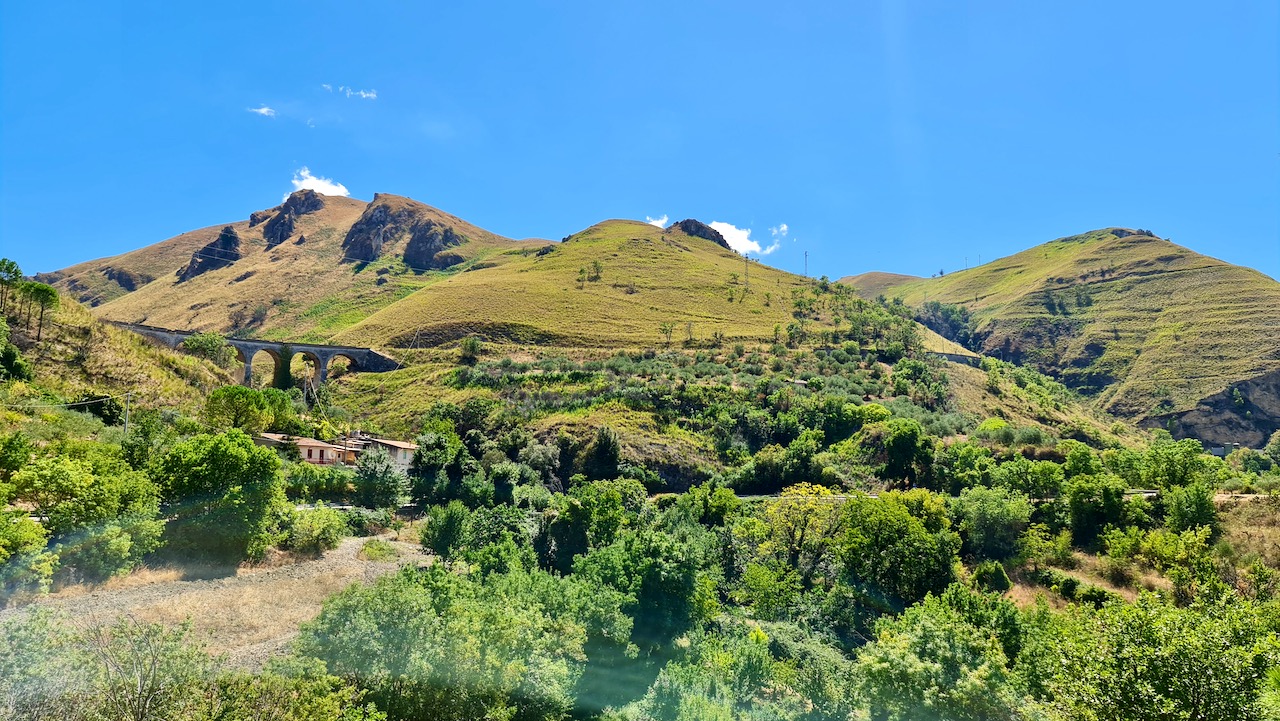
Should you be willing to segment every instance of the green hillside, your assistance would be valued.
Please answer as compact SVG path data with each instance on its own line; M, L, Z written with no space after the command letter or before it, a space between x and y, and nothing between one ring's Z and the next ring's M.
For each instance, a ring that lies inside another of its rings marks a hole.
M976 325L975 347L987 354L1030 364L1097 398L1099 405L1118 415L1213 441L1260 445L1280 424L1274 399L1264 391L1280 368L1280 283L1258 272L1210 258L1141 231L1112 228L1059 239L975 268L929 279L866 274L843 279L866 297L897 297L916 308L929 301L961 305L971 313ZM1243 400L1234 399L1235 388L1241 389Z
M561 346L629 347L664 343L660 325L673 323L672 341L705 340L720 332L726 340L773 339L775 326L786 327L793 319L791 293L806 288L808 280L743 258L715 241L692 236L674 227L664 230L638 221L612 220L597 224L540 253L525 249L506 251L501 266L458 274L420 291L337 334L335 341L354 344L387 343L394 346L434 345L474 333L490 339Z

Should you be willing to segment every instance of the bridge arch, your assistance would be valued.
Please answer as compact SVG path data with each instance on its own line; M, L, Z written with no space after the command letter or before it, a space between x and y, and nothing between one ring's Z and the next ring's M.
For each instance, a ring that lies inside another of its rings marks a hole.
M348 372L360 372L362 369L358 359L359 354L339 351L330 355L324 371L325 378L340 376Z
M244 372L242 384L251 387L278 387L282 371L288 368L281 355L276 349L268 347L253 347L243 348L237 347L237 354L244 365Z

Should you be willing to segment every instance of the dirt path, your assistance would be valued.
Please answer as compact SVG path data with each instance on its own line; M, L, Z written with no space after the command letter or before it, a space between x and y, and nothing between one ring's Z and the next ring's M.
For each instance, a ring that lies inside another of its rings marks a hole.
M271 656L282 654L297 634L300 623L315 618L325 598L355 582L368 582L397 569L400 565L425 563L429 559L416 544L390 541L401 557L389 562L373 562L357 557L366 538L347 538L335 549L318 558L265 568L240 568L235 575L211 579L183 580L177 571L145 571L112 586L95 588L76 587L42 597L27 606L0 611L0 622L34 607L52 607L66 612L76 623L109 623L125 613L143 621L177 624L190 619L196 634L213 654L225 654L228 665L252 669L260 668Z

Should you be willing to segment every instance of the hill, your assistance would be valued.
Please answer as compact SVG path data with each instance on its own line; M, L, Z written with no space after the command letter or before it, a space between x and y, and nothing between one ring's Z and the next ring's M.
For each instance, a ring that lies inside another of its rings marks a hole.
M509 250L542 247L545 241L511 241L424 204L395 195L376 194L370 203L303 190L290 195L280 206L253 213L247 220L195 230L129 253L84 263L37 277L93 307L100 318L182 329L205 330L277 339L322 342L332 334L412 292Z
M335 339L347 344L387 343L394 346L435 345L475 333L487 339L572 347L631 347L664 343L660 325L671 322L673 342L710 338L719 332L726 340L773 339L776 327L784 328L793 321L791 293L807 287L807 279L753 262L731 250L715 230L693 220L664 229L636 221L610 219L538 251L508 251L505 264L459 274L421 290L339 333Z
M87 309L64 295L59 306L47 314L40 340L36 340L35 329L27 330L20 319L10 317L11 339L31 365L35 375L31 384L15 384L9 387L6 404L24 407L28 404L45 405L77 400L85 394L103 394L120 397L129 392L136 407L193 410L199 409L206 394L216 388L233 382L228 372L205 360L155 345L138 335L112 326L94 318Z
M1280 423L1280 284L1259 272L1204 256L1143 231L1113 228L1062 238L976 268L928 279L870 273L843 279L865 297L890 296L918 308L930 300L963 306L973 316L974 330L971 346L982 353L1031 364L1094 398L1107 411L1146 425L1218 443L1238 442L1258 448Z

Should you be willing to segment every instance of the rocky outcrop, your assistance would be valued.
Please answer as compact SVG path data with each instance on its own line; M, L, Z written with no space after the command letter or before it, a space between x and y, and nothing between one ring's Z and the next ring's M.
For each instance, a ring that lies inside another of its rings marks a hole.
M278 210L278 205L277 208L266 210L262 210L251 213L249 220L249 227L252 228L271 218Z
M441 253L445 249L459 245L466 240L457 234L453 228L427 219L420 219L410 230L410 239L404 251L403 259L407 266L416 271L446 268L459 262L463 259L455 253Z
M1193 437L1215 446L1236 444L1257 449L1264 446L1271 435L1280 429L1280 369L1233 385L1218 393L1203 399L1190 411L1155 416L1144 421L1145 426L1166 428L1177 438Z
M294 233L299 216L316 212L324 208L324 197L309 188L293 192L280 207L279 205L275 213L266 223L263 230L268 250L284 242ZM253 226L253 215L250 221Z
M106 278L115 283L125 290L131 292L155 279L151 276L133 271L106 266L101 271Z
M231 265L242 257L241 248L241 241L233 226L225 226L216 239L196 251L188 264L178 271L178 282L184 282L202 274L213 270Z
M405 264L416 271L444 268L460 260L453 254L441 254L442 250L462 244L467 240L449 226L422 215L419 207L394 204L380 194L376 194L358 221L352 226L343 242L345 259L361 262L370 262L382 256L384 247L407 234L409 238L403 253Z
M733 250L722 235L713 228L695 219L686 219L670 225L664 232L670 233L676 231L680 231L687 235L712 241L727 249Z

